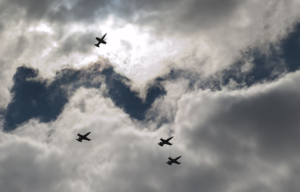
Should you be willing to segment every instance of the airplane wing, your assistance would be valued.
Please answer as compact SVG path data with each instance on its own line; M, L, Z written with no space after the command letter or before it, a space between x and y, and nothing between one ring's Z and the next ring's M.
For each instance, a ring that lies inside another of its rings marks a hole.
M171 137L166 140L169 141L174 137Z
M88 136L91 132L88 132L88 133L84 135L84 137Z
M171 157L167 158L171 161L173 161L173 159Z
M160 139L163 143L165 140L164 141L161 137Z
M172 163L178 164L182 164L180 162L175 161Z
M80 137L82 137L82 135L78 133L77 135Z
M177 160L182 157L180 156L174 159Z
M101 39L97 37L96 36L96 40L101 41Z
M100 43L105 44L107 43L105 41L101 39L100 42Z

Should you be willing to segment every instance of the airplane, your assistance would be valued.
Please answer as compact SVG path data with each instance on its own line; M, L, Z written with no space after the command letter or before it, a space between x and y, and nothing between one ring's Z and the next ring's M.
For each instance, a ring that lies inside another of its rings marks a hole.
M168 159L170 160L167 162L166 161L167 164L172 165L172 163L178 164L182 164L181 163L177 161L180 157L181 159L181 156L178 157L174 159L173 160L170 156Z
M92 132L89 132L84 135L78 134L80 133L76 134L80 137L77 139L76 138L77 141L82 142L82 140L86 140L88 141L92 140L86 137Z
M157 144L163 147L164 144L168 145L172 145L169 141L174 137L171 137L165 140L161 138L159 139L162 141Z
M96 40L98 40L98 43L94 45L97 47L99 47L100 44L103 43L101 44L106 44L106 41L105 43L104 39L107 33L101 38L101 39L97 37L96 36Z

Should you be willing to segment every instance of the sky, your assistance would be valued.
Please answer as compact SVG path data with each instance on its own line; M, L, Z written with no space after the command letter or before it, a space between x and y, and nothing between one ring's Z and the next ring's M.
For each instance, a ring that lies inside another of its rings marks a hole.
M299 192L300 152L300 87L300 0L155 0L151 1L141 0L42 0L38 2L33 0L1 0L0 5L0 112L0 192L97 192L110 192L121 191L128 192L180 192L184 191L219 192ZM95 48L96 38L106 34L106 44ZM172 136L172 146L159 146L158 141ZM78 133L83 134L88 133L91 141L76 142ZM180 165L167 165L168 157L179 157Z

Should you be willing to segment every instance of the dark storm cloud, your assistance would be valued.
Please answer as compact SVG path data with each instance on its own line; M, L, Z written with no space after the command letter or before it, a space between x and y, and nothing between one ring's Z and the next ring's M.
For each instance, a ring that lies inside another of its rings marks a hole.
M64 69L57 73L53 81L33 79L38 77L38 71L24 66L18 68L16 73L13 78L14 81L14 85L11 91L13 98L9 104L5 116L4 130L10 130L14 129L19 125L27 121L32 118L37 118L44 122L48 122L56 119L63 109L64 105L68 102L69 98L79 87L94 88L99 88L103 82L102 82L101 77L104 79L108 89L108 95L114 102L116 106L121 108L132 117L139 120L144 120L146 111L149 109L156 98L166 93L162 87L157 83L149 88L147 96L144 102L138 96L136 92L131 91L129 86L130 80L118 74L110 67L100 71L101 66L96 64L84 69L79 70L71 69Z
M199 128L191 132L187 130L188 138L193 138L190 143L190 147L201 146L214 152L223 158L240 157L255 153L271 162L284 161L291 158L300 156L298 151L300 132L299 126L300 124L300 92L298 87L299 78L295 81L287 81L283 86L282 84L276 88L268 89L257 94L238 95L222 94L214 98L209 95L204 93L202 106L195 104L199 108L194 107L185 115L201 114L201 108L205 108L208 115L194 124Z

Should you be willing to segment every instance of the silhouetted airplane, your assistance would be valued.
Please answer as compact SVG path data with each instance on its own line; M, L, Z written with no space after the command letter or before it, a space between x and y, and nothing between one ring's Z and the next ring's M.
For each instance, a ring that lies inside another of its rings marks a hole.
M103 43L101 44L106 44L106 41L105 43L104 39L106 35L106 33L101 39L97 37L96 36L96 40L98 40L98 43L94 45L97 47L99 47L100 44Z
M166 161L167 164L172 165L172 163L178 164L182 164L181 163L177 161L180 157L181 159L181 156L178 157L174 159L173 160L170 156L168 159L170 160L167 162Z
M92 132L89 132L84 135L78 134L80 133L76 134L80 137L77 139L75 140L78 140L80 142L82 142L82 140L86 140L88 141L92 140L86 137Z
M162 141L157 144L163 147L164 144L168 145L172 145L169 141L174 137L171 137L165 140L161 138L160 140Z

